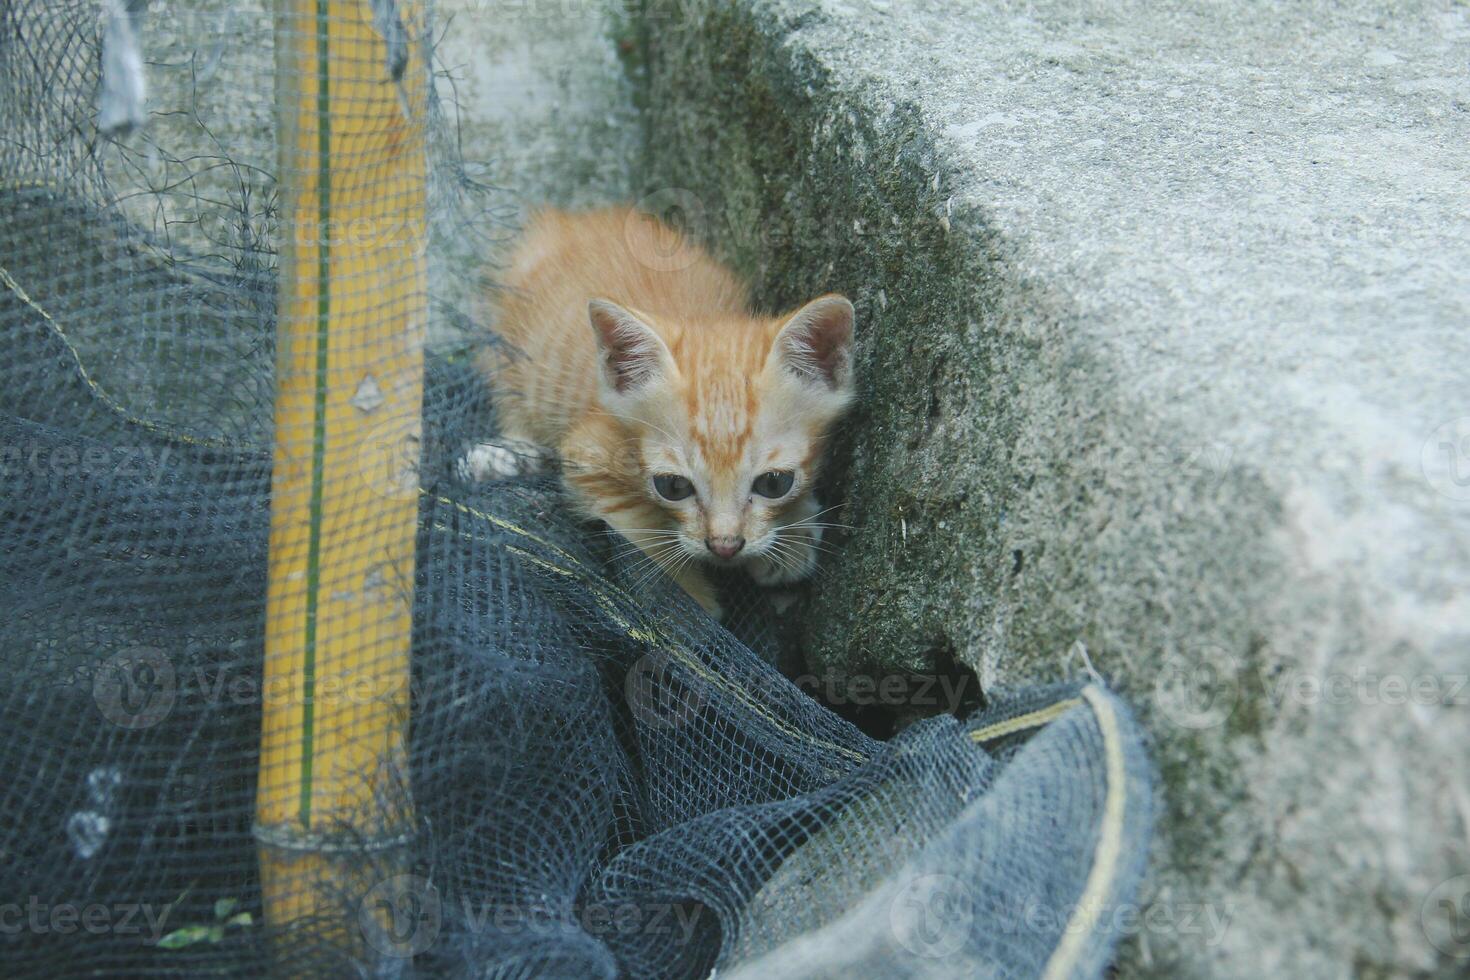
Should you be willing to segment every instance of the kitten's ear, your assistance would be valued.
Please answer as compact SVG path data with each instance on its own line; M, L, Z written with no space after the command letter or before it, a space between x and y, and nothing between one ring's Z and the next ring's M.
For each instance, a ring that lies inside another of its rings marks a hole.
M673 360L664 343L649 326L623 307L604 299L593 299L588 306L589 319L597 339L603 377L608 386L618 394L626 394L664 375Z
M782 366L804 380L820 384L839 393L845 392L851 387L851 345L854 323L854 309L850 301L838 294L828 294L810 302L797 311L781 329L776 338L773 354L781 359Z

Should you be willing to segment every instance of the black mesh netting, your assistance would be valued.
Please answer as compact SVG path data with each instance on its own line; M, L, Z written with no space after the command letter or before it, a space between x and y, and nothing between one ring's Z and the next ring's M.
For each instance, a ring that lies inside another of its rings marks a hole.
M369 802L286 831L260 821L257 790L276 759L262 755L262 717L277 696L266 676L273 470L284 450L276 421L280 220L270 11L255 4L202 4L197 17L149 23L123 3L0 0L0 664L0 721L0 958L12 976L234 975L679 976L1099 976L1138 883L1152 814L1150 773L1129 714L1100 686L994 693L974 718L933 717L878 743L817 704L770 667L762 596L726 630L666 583L628 572L607 535L568 516L552 476L469 485L455 478L455 458L494 431L486 390L470 366L473 346L487 336L458 257L495 237L502 196L472 181L451 151L453 122L428 86L427 333L411 582L382 578L363 592L362 642L374 640L373 604L408 603L412 655L402 753L378 749L373 731L320 725L316 742L363 754ZM377 37L422 45L426 15L366 1L323 4L324 14L372 19ZM383 75L428 70L384 42L369 54ZM348 676L312 697L372 702L381 692ZM147 78L148 117L140 117L133 70ZM287 600L314 584L283 579Z

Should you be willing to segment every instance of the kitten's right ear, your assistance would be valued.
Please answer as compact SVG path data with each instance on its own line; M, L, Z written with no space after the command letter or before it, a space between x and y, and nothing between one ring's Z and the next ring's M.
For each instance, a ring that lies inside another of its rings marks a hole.
M589 319L597 339L603 378L612 391L618 394L627 394L665 375L672 360L667 348L651 327L624 308L608 300L594 299L588 305Z
M808 303L790 317L777 335L773 348L773 356L779 357L785 368L798 377L837 393L849 392L852 384L851 367L851 349L855 311L850 301L838 294L827 294Z

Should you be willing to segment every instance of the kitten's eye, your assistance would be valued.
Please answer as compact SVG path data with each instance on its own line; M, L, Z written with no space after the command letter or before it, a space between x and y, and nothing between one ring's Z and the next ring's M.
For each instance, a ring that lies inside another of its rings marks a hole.
M682 476L671 474L660 474L653 478L654 487L660 496L669 501L678 501L686 498L693 494L694 488L690 480Z
M794 481L794 473L787 471L773 470L762 474L753 481L752 491L760 496L772 499L779 499L787 495L792 488Z

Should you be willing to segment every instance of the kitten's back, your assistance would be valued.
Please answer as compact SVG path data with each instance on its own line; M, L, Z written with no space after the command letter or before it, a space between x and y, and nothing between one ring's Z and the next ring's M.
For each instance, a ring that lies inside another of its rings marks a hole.
M706 321L713 314L745 315L749 305L748 291L740 281L689 238L630 208L609 208L575 214L546 208L534 215L513 254L497 300L496 332L509 350L489 350L483 362L491 377L504 436L555 447L568 426L591 405L596 385L596 344L586 311L589 300L600 297L654 315L663 322Z

